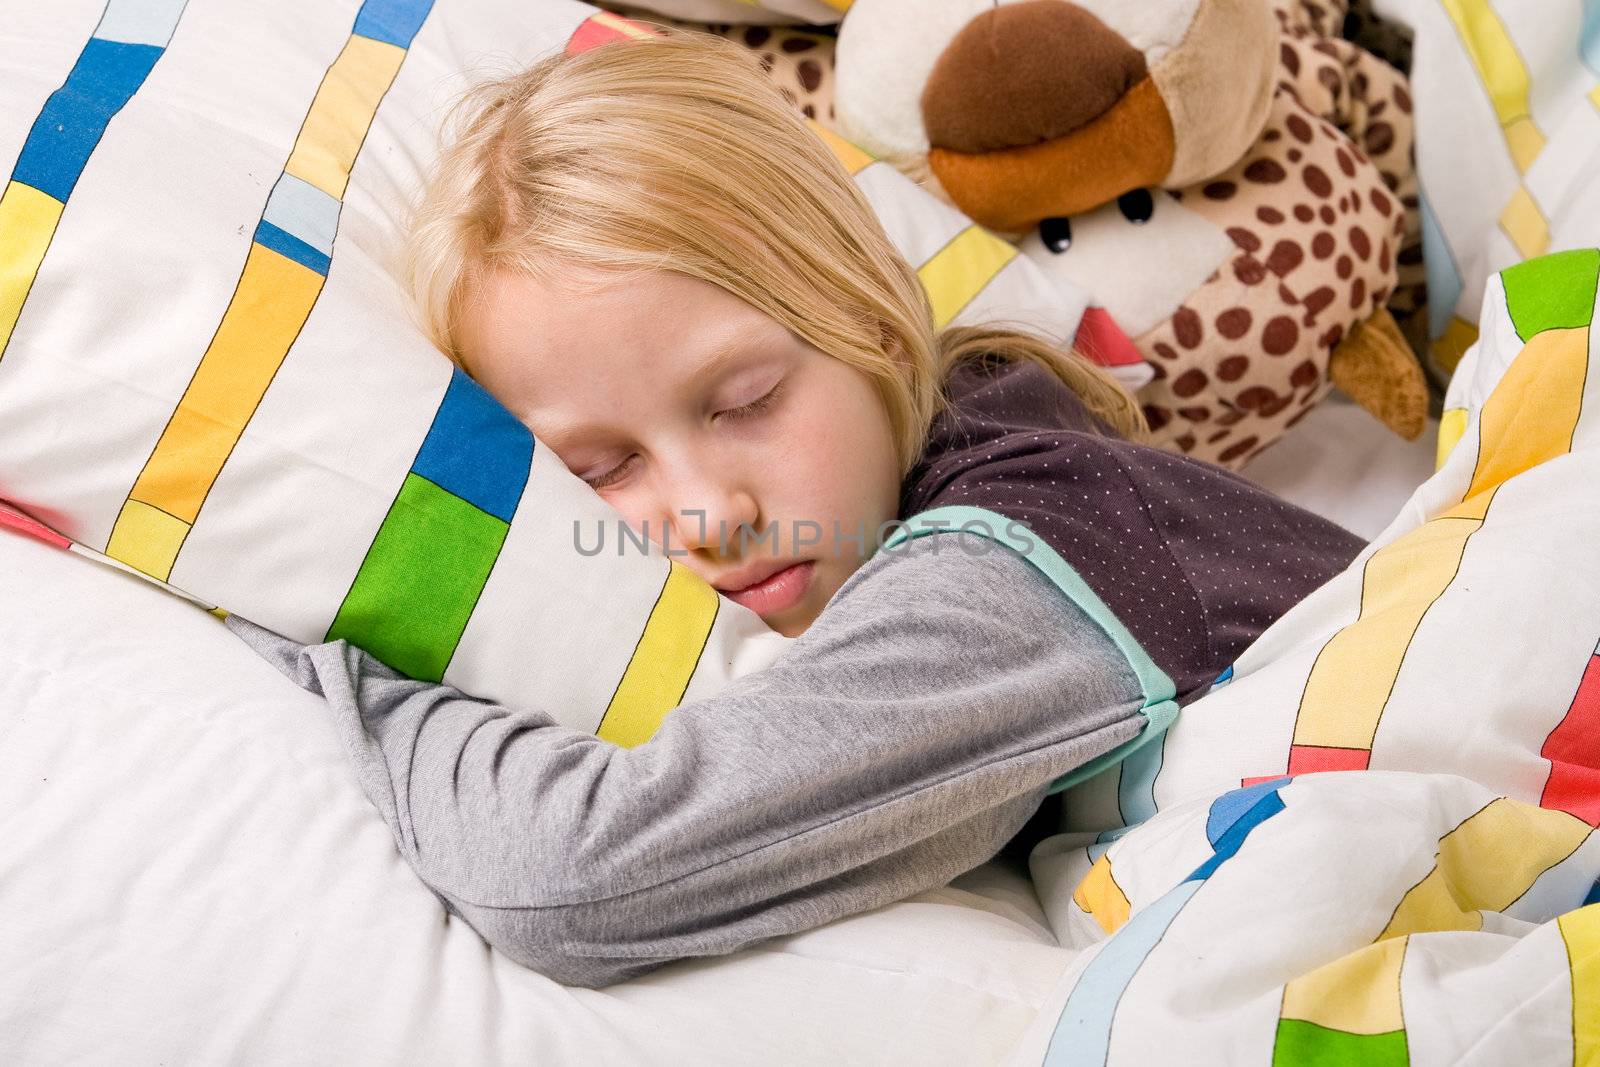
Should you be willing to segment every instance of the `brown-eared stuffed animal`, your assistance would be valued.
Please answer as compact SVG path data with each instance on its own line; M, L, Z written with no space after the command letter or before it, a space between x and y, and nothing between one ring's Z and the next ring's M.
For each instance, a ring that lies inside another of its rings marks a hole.
M1252 0L943 0L935 11L918 0L857 0L839 31L835 113L840 132L887 158L977 219L1019 241L1025 254L1066 282L1089 289L1150 362L1156 377L1138 393L1160 442L1237 468L1278 438L1336 383L1396 431L1414 438L1424 427L1429 397L1421 369L1386 306L1411 314L1419 303L1415 248L1420 241L1410 149L1410 116L1404 76L1335 34L1343 3Z

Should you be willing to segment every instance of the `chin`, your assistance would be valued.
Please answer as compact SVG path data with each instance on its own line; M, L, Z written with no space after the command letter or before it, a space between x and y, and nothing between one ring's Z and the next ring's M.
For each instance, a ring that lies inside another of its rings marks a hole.
M783 621L773 620L766 622L769 627L783 636L793 638L798 637L806 631L815 620L811 618L797 621Z
M819 612L810 608L808 596L807 600L771 617L763 617L763 621L769 628L786 637L792 638L799 637L815 623Z

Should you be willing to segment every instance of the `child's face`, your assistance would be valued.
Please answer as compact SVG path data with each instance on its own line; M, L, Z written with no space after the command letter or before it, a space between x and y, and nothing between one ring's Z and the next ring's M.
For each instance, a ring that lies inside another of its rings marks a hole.
M715 285L669 271L632 277L577 270L551 286L508 271L492 275L460 326L462 356L479 382L535 432L572 472L585 480L636 529L669 548L677 559L788 637L802 633L876 543L879 527L897 516L900 484L888 416L867 376L804 342L770 317ZM605 545L611 551L621 531L607 530Z

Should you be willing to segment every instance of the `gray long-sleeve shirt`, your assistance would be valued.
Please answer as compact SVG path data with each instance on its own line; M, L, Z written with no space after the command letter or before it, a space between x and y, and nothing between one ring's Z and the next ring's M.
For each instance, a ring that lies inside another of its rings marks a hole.
M466 696L449 686L408 680L342 641L304 647L232 616L228 626L299 684L324 696L362 784L420 878L489 942L513 959L565 984L598 988L682 958L726 953L934 888L995 855L1039 807L1052 780L1137 735L1144 723L1140 682L1105 632L1020 554L973 534L948 533L874 555L838 590L816 622L769 667L671 712L650 742L628 749L562 726L540 708L511 708Z

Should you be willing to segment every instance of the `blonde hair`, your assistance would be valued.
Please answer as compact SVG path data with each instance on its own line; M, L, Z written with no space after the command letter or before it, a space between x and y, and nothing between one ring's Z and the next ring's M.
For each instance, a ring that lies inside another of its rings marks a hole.
M1112 427L1130 437L1145 437L1145 420L1129 392L1085 360L1025 333L994 327L956 327L935 333L930 303L914 270L892 245L868 202L838 159L756 68L753 55L717 37L671 31L547 58L519 72L480 83L460 98L447 119L447 145L411 221L406 267L414 305L424 331L465 371L456 326L486 273L504 269L548 280L573 264L615 271L674 271L715 284L770 316L816 348L868 375L885 405L903 477L921 456L933 419L948 401L944 386L952 366L975 354L1036 361L1054 372Z

